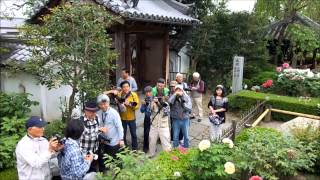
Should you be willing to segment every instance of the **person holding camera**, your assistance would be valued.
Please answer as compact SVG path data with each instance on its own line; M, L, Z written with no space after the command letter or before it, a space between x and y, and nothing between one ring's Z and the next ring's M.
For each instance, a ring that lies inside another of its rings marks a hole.
M122 121L122 125L124 130L124 141L127 146L126 136L127 128L129 126L131 136L132 148L133 150L137 150L138 148L137 136L136 131L136 119L135 112L139 107L139 99L138 95L134 92L131 92L130 88L130 84L128 81L124 81L120 83L121 90L118 94L118 98L119 100L120 106L125 106L125 111L119 113Z
M100 127L102 127L106 128L106 130L101 137L99 141L100 141L99 150L99 171L101 172L105 171L104 158L103 160L104 154L108 154L114 158L116 158L116 154L119 150L120 148L124 146L123 135L123 129L120 116L119 114L114 108L110 107L110 100L108 96L104 94L102 94L97 97L97 101L99 109L100 109L97 113L98 118Z
M149 155L150 157L154 157L156 152L156 148L158 139L160 138L161 144L164 151L171 151L170 136L169 122L170 108L169 104L162 99L157 98L159 97L154 97L151 106L152 113L151 126L149 137L150 141L149 148Z
M171 108L170 115L172 119L173 137L173 147L175 148L179 146L179 135L181 129L183 135L184 141L183 146L186 148L190 147L189 146L189 127L190 123L189 116L191 112L192 108L192 103L190 98L185 92L183 89L183 86L179 84L175 86L175 90L174 94L170 96L169 100L170 108Z
M15 151L17 162L17 167L18 175L19 179L27 180L38 179L44 180L47 179L51 179L52 176L50 170L50 160L56 152L60 150L63 146L59 144L57 140L53 138L49 141L43 137L44 133L44 127L46 124L44 120L37 116L32 116L27 120L26 125L27 133L18 143Z
M155 87L152 88L152 96L155 97L160 97L167 96L165 97L169 96L169 91L170 91L166 86L165 88L165 84L166 84L164 79L163 78L159 78Z
M222 135L222 126L225 122L226 118L225 113L227 111L228 107L228 99L226 96L224 87L221 85L217 85L215 89L215 93L214 94L210 99L209 104L208 102L208 107L210 110L209 119L212 124L210 127L210 139L213 141L219 141Z
M150 86L148 86L144 88L145 95L145 99L140 108L140 112L145 114L144 119L144 133L143 150L146 154L147 153L149 149L149 135L151 123L151 111L152 93L152 87Z
M84 130L80 138L80 147L84 155L85 154L97 154L99 145L99 141L98 141L100 133L106 133L108 128L104 127L100 127L99 125L98 116L96 115L96 111L98 110L96 102L87 102L85 105L84 112L84 116L81 116L80 119L84 126ZM97 171L96 166L97 162L96 160L91 163L91 167L90 171Z
M88 173L91 164L94 158L93 154L84 155L81 151L78 141L82 135L85 128L84 129L83 123L76 119L74 119L69 121L65 129L65 139L63 143L64 147L60 154L58 156L58 161L60 169L60 175L63 180L79 179L90 180L95 179L96 172L92 172Z
M184 81L183 74L179 73L177 73L176 76L176 81L178 85L182 85L183 86L183 90L186 91L190 91L188 84L185 82Z

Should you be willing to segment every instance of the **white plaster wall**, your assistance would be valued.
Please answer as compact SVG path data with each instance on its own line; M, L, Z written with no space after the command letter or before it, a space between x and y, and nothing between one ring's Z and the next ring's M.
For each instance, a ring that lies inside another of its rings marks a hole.
M32 100L40 102L38 106L32 106L30 115L34 115L41 116L48 121L56 120L61 118L60 101L60 97L65 97L65 96L69 97L71 94L71 88L67 86L64 86L60 88L48 90L48 88L44 86L37 84L37 80L31 75L24 73L20 73L15 75L11 75L11 73L1 70L1 91L8 93L12 92L21 93L22 91L21 85L25 86L25 92L33 95L29 97Z
M190 65L190 57L191 56L187 55L187 48L184 46L180 51L178 54L181 58L181 72L184 73L188 73Z

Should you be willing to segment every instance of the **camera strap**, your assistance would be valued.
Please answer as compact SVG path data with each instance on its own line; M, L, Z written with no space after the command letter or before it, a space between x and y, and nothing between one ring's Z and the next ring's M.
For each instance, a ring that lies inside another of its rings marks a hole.
M151 124L152 124L157 115L159 115L163 107L164 106L159 107L158 105L159 108L157 112L153 118L152 117Z

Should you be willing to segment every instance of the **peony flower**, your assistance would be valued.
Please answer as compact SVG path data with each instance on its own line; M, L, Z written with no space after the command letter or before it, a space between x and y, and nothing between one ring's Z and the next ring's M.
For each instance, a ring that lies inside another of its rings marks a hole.
M291 66L287 63L285 63L281 66L284 68L289 68Z
M176 177L180 177L181 175L181 173L176 171L175 173L174 171L174 176Z
M172 156L171 159L174 161L178 161L180 159L176 156Z
M224 171L228 174L233 174L235 171L235 165L231 162L226 162L224 165L225 170Z
M221 141L225 144L228 144L229 148L233 148L234 146L234 144L232 140L228 138L225 138Z
M264 180L259 176L253 176L248 180Z
M295 159L294 158L296 153L295 150L291 149L290 149L288 150L287 151L287 155L289 160Z
M209 148L210 146L210 141L208 140L202 140L199 144L198 146L201 152L202 151L203 151Z
M276 71L280 73L282 71L282 67L278 67L277 66Z

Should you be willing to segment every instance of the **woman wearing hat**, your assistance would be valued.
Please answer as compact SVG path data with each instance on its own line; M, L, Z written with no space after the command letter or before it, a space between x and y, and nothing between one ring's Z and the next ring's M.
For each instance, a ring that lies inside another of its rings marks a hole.
M217 85L215 89L214 95L210 98L210 100L208 104L208 109L209 107L210 111L209 119L212 124L211 123L210 133L210 137L212 141L217 141L221 138L222 134L222 124L225 123L226 116L225 115L226 110L227 112L228 106L228 98L224 96L226 96L224 88L222 85Z

